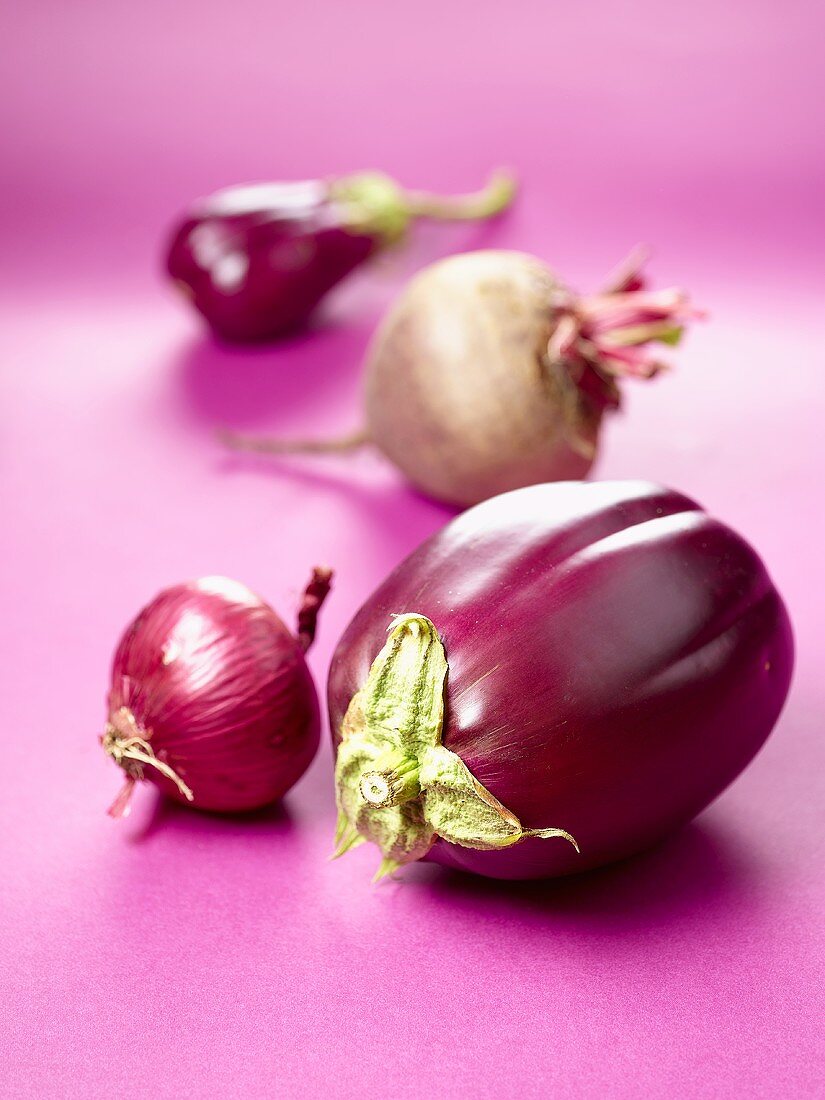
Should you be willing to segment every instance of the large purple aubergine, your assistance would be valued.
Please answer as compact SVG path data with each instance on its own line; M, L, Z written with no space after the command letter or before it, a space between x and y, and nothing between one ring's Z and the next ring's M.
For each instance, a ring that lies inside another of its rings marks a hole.
M380 876L418 858L498 878L545 878L589 869L640 851L697 814L737 776L764 743L782 708L792 672L793 640L786 610L758 555L740 536L679 493L643 482L569 483L528 487L491 499L454 520L401 563L359 611L338 645L329 677L329 706L336 747L339 853L369 839L381 850Z
M195 204L174 228L166 262L170 276L221 338L242 343L276 338L303 325L327 293L366 260L402 239L414 218L425 217L452 221L492 217L510 204L516 187L507 173L495 173L486 188L476 194L447 198L403 190L390 178L380 173L366 172L324 181L250 184L225 189Z

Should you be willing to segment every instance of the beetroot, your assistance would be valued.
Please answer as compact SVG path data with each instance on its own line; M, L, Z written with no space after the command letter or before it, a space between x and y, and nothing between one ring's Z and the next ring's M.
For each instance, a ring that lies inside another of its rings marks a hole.
M631 257L601 294L585 297L572 293L538 259L519 252L485 251L454 256L422 271L410 283L379 326L365 361L365 429L341 440L283 441L229 436L235 448L274 453L345 450L371 442L423 492L452 504L469 505L507 490L541 482L585 477L595 460L604 414L620 406L620 382L624 377L651 378L664 368L654 344L678 342L685 321L697 315L680 290L646 291L637 256Z

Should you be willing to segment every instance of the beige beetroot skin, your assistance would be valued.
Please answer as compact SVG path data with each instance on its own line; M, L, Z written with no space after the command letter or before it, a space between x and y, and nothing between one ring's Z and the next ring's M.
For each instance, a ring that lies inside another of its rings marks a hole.
M546 355L555 316L550 304L559 288L549 270L535 258L518 252L483 251L454 256L421 272L391 309L376 333L366 364L366 412L370 438L413 483L429 495L464 506L517 487L550 480L570 480L585 477L594 459L602 411L577 391L564 364Z

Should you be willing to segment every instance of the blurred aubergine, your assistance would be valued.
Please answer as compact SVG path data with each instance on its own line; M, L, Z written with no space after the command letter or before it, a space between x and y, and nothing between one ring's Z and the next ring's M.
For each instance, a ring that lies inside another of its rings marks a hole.
M384 173L364 172L328 180L260 183L230 187L194 204L173 230L166 260L167 272L220 338L233 342L269 341L302 327L327 293L350 273L377 254L403 240L413 219L470 220L489 218L508 207L515 195L516 183L508 172L493 173L487 185L477 193L446 198L404 190Z

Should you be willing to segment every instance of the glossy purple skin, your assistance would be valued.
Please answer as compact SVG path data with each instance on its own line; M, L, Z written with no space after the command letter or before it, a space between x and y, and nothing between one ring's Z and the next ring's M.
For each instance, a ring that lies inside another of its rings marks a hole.
M367 233L357 233L347 228L342 209L330 199L328 185L320 180L302 183L260 184L230 188L203 201L184 218L174 231L167 258L167 269L219 336L232 342L253 342L275 338L303 325L320 301L337 283L377 251L381 239Z
M529 828L561 827L577 837L581 855L563 840L531 839L502 852L478 851L437 841L427 859L496 878L545 878L586 870L640 851L697 814L741 772L767 738L786 698L793 664L793 640L786 610L759 557L742 538L678 493L644 482L568 483L528 487L491 499L458 517L406 559L363 606L346 631L333 658L329 682L330 725L336 738L350 698L365 681L370 664L383 645L391 614L417 612L431 618L442 636L449 665L443 744L461 756L475 776Z

